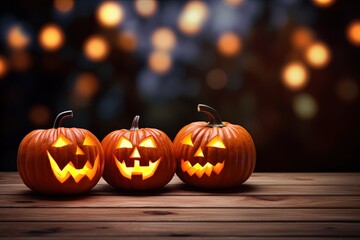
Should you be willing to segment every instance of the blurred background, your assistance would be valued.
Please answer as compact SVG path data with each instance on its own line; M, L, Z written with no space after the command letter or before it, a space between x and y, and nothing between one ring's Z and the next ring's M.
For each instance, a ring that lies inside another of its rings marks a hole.
M110 131L130 127L133 115L140 114L140 127L151 127L163 130L172 140L182 127L194 121L207 121L206 115L196 111L197 103L204 103L217 109L223 120L244 126L253 137L257 150L257 163L255 171L360 171L360 108L359 104L360 64L360 1L320 0L224 0L192 1L158 0L111 1L89 0L46 0L19 1L13 0L2 3L0 17L1 153L0 171L16 171L17 149L23 137L32 130L51 128L55 117L59 112L70 109L74 110L74 118L65 121L65 126L90 129L101 141Z

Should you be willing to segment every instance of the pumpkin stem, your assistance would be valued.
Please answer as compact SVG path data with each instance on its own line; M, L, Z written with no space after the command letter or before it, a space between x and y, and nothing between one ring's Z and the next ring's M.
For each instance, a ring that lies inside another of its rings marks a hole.
M73 111L71 110L67 110L69 111L64 111L58 114L56 118L55 119L54 123L53 128L58 128L62 126L63 120L70 118L74 117L73 116Z
M202 112L206 114L210 119L210 121L207 126L210 127L225 127L225 126L222 122L220 117L217 111L213 108L204 104L198 104L197 108L198 112Z
M133 120L132 123L130 130L139 130L139 120L140 116L138 115L136 115Z

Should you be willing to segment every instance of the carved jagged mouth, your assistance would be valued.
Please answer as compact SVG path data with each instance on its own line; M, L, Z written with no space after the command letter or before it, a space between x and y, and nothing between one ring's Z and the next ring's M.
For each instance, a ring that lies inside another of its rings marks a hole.
M184 161L182 158L181 163L181 168L183 172L187 172L190 176L193 176L195 173L197 177L200 178L202 177L204 173L208 176L210 176L212 172L213 172L218 175L222 170L223 169L225 160L221 163L220 162L215 165L215 166L208 162L203 166L202 166L198 163L197 163L194 165L193 165L188 161Z
M89 161L88 160L85 164L82 169L77 169L71 161L62 169L60 169L58 165L54 159L48 151L47 152L47 153L51 167L55 177L57 178L59 182L64 183L71 175L77 184L78 182L85 176L92 180L96 174L99 167L99 155L97 155L94 162L94 166L93 167Z
M133 174L134 175L141 175L143 180L147 179L153 176L160 162L160 158L154 162L150 161L148 166L140 166L140 160L134 160L134 167L127 167L124 159L121 163L115 156L114 156L116 164L121 174L125 177L129 179L131 179Z

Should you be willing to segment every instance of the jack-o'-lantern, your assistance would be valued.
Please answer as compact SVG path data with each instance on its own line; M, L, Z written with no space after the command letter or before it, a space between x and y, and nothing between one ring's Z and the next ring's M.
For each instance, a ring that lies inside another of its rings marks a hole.
M124 129L114 131L107 135L101 143L103 147L105 155L105 167L103 177L110 185L123 189L132 190L148 190L162 187L168 183L172 178L176 169L176 162L172 142L165 133L157 129L151 128L145 128L139 129L139 116L135 116L130 130Z
M222 122L217 111L207 105L199 104L198 111L207 114L210 119L210 123L202 122L194 122L184 127L179 131L174 140L174 146L177 162L177 174L181 180L190 185L195 187L206 188L227 188L239 185L247 180L254 170L256 159L256 153L254 144L250 135L243 127L226 122Z
M17 163L19 174L25 184L31 189L37 192L45 194L56 194L61 195L82 193L89 190L94 187L102 176L104 165L104 154L99 140L88 130L79 128L65 128L60 126L64 119L74 116L72 111L66 111L59 114L55 120L53 129L43 130L35 130L26 135L20 144L18 152Z

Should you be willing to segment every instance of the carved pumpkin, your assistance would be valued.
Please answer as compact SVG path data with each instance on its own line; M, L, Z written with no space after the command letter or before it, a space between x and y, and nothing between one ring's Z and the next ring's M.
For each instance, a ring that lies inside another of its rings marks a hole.
M114 131L107 135L101 143L103 147L105 155L105 167L103 177L111 186L129 190L148 190L162 187L170 181L175 173L176 167L176 162L172 142L165 133L157 129L149 128L139 129L138 123L139 121L139 116L135 116L130 130L124 129Z
M61 195L82 193L89 190L94 187L102 176L104 165L104 154L99 140L88 130L79 128L68 128L60 127L63 120L73 116L72 111L66 111L59 114L55 120L53 129L43 130L35 130L26 135L20 144L18 151L17 164L19 174L25 185L34 191L40 193Z
M256 159L256 153L254 144L250 135L243 127L226 122L222 122L219 115L216 110L203 104L198 104L198 111L207 114L210 119L210 123L202 122L194 122L182 128L178 133L174 140L174 146L177 162L177 174L182 181L192 186L204 188L227 188L239 185L247 180L254 170Z

